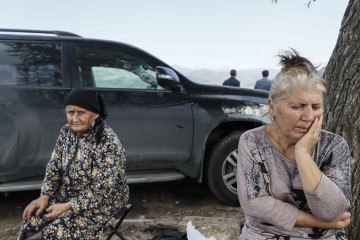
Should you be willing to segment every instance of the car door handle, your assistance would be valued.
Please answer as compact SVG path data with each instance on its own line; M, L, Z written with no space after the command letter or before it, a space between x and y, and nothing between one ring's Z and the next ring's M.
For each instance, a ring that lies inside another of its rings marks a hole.
M0 98L0 106L1 108L5 108L5 106L11 105L11 101L8 100L3 98Z

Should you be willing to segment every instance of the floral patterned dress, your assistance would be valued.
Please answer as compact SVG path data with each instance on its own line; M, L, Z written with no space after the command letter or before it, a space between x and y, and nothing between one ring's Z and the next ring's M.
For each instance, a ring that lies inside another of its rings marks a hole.
M126 183L125 168L125 152L117 136L111 128L102 121L96 123L94 127L87 132L80 136L73 132L66 124L61 130L56 145L46 169L46 174L41 191L41 195L50 195L49 204L71 202L72 208L51 222L45 218L45 212L38 217L33 217L29 220L24 220L21 227L20 236L27 231L31 230L37 232L42 229L44 239L98 239L102 231L104 225L116 212L128 202L129 196L129 189Z

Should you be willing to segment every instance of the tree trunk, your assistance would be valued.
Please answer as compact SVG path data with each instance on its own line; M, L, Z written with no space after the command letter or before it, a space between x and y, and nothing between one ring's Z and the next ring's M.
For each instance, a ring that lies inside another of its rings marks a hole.
M328 95L325 101L325 112L327 113L324 120L325 129L340 135L347 141L351 152L352 160L352 173L351 177L353 200L352 198L351 212L352 216L350 225L347 230L347 234L350 240L360 239L360 185L358 182L360 178L360 83L360 0L350 0L342 21L341 27L337 43L327 66L324 76L328 84Z

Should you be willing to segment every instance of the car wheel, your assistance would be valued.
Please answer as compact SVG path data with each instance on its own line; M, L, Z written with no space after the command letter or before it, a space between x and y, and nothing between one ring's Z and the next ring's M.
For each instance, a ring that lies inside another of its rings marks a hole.
M207 182L210 189L217 198L226 205L237 206L239 205L239 202L237 194L237 183L236 179L237 157L238 142L242 132L234 132L220 140L214 147L211 151L208 161L207 166L206 172Z

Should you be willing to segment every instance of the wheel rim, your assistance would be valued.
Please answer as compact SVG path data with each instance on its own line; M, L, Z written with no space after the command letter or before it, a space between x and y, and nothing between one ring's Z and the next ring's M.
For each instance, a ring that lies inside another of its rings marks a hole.
M223 164L222 169L222 178L225 185L233 194L237 194L237 183L236 179L237 159L238 153L237 149L233 151L226 157L226 158Z

